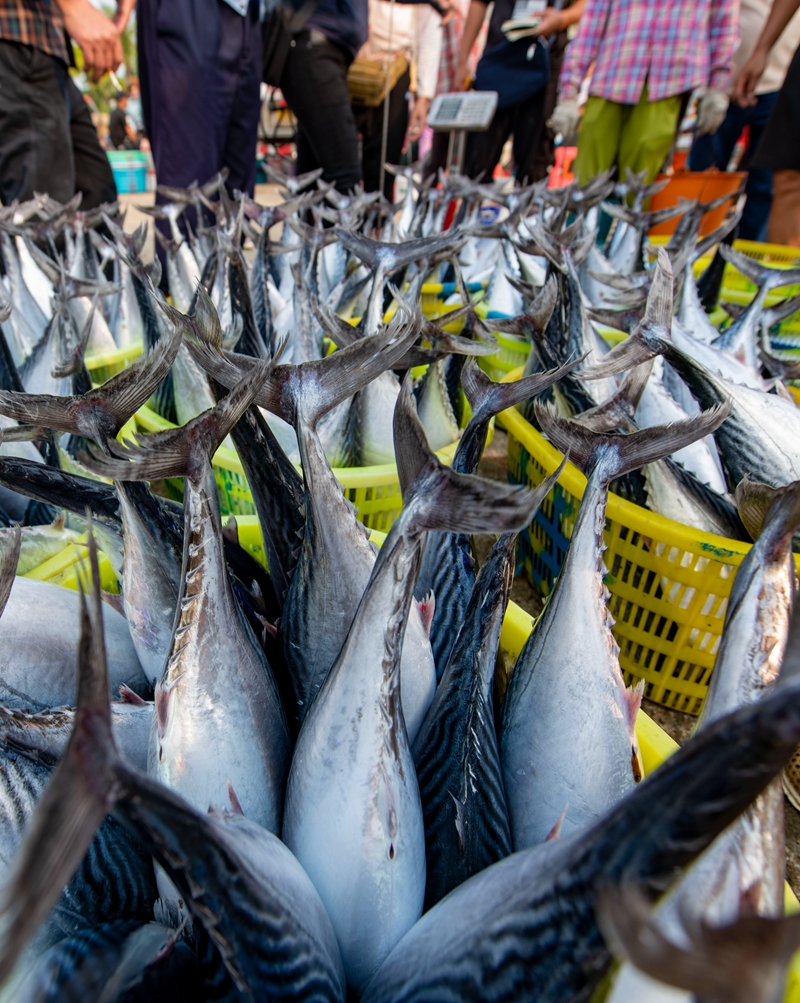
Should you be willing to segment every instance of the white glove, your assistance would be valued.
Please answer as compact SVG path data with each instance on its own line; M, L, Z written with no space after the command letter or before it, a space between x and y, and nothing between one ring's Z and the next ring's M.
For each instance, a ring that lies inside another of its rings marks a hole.
M579 118L577 99L567 98L559 101L547 123L555 134L561 133L564 145L573 145L577 137Z
M709 87L700 99L695 135L696 138L709 133L714 134L723 122L727 113L730 101L729 95L719 88Z

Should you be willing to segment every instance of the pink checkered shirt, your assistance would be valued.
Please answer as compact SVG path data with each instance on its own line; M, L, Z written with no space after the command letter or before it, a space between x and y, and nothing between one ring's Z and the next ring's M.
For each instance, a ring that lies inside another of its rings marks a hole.
M653 101L690 91L699 86L708 85L725 88L728 82L732 57L738 40L738 20L739 0L588 0L576 37L568 47L560 79L561 98L575 97L590 66L596 60L589 93L618 103L634 104L638 102L646 80L649 100Z

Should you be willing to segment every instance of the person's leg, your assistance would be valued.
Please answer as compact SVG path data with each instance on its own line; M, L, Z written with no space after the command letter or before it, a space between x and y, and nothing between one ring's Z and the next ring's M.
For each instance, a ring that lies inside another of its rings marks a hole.
M618 156L623 120L628 106L590 95L585 106L580 126L577 143L577 155L573 165L573 170L579 185L584 186L595 177L613 165Z
M680 95L652 102L648 100L646 85L639 102L631 108L621 131L619 144L618 165L619 177L624 179L627 166L635 173L646 171L645 184L650 183L656 178L672 145L679 123L683 101Z
M480 176L484 182L490 182L495 168L500 160L503 148L511 132L514 108L496 111L487 130L483 132L469 132L466 138L463 174L475 180Z
M751 166L751 161L761 139L778 92L757 96L756 106L742 110L750 132L748 148L740 165L740 170L748 170L748 176L745 188L747 199L740 224L739 235L742 239L761 241L767 240L767 232L773 188L773 173L770 168Z
M357 116L357 120L362 137L362 167L365 192L377 191L380 183L381 158L384 106L382 102L380 106L366 110L366 114ZM408 106L407 93L410 82L410 74L407 70L401 77L391 92L389 100L389 117L386 154L386 163L394 165L399 163L408 124ZM385 171L384 184L384 194L391 201L393 200L394 176Z
M111 167L106 153L101 146L87 105L82 94L68 75L68 93L70 109L70 129L75 167L75 190L82 193L81 209L92 209L102 204L115 201L117 197L117 191Z
M515 108L512 122L513 144L513 155L516 179L520 185L539 179L532 176L532 168L534 157L541 145L545 124L545 107L547 91L545 88Z
M532 183L547 176L550 168L555 164L555 134L546 123L552 115L557 103L558 91L558 83L563 62L566 40L561 45L561 35L551 40L550 55L550 73L544 96L544 105L541 117L541 127L538 137L534 140L530 157L527 166L527 175ZM518 170L518 177L524 176Z
M348 57L344 50L332 43L319 32L314 30L301 32L291 47L281 82L281 89L300 126L317 164L323 167L323 179L333 183L339 191L346 193L358 186L361 179L358 137L355 118L350 104L347 83Z
M709 133L694 140L686 164L689 170L695 172L701 172L718 165L716 159L715 137Z
M230 191L237 189L252 195L254 191L256 168L256 149L258 125L261 110L260 87L262 67L262 50L261 27L258 18L259 0L250 0L249 12L243 18L225 3L221 8L222 28L220 43L220 62L226 83L225 91L231 93L232 100L228 120L228 127L221 164L229 170L227 185Z
M432 175L438 177L438 173L440 169L444 170L446 164L449 142L449 133L443 132L434 132L432 140L431 150L424 177L426 178Z
M312 146L308 138L301 127L298 125L295 141L296 151L295 170L298 176L317 169L322 166L317 159Z
M773 190L772 205L769 217L769 242L800 248L800 171L792 170L776 170L773 174Z
M46 192L59 201L67 202L75 192L75 169L70 134L66 87L67 74L64 66L52 57L32 47L0 40L0 197L6 206L16 199L23 201L32 197L35 191Z
M723 122L715 133L702 136L695 140L691 148L687 163L689 170L697 172L707 170L712 167L725 170L744 126L746 110L732 103Z
M220 0L193 0L189 3L159 3L155 0L141 0L137 7L140 71L145 119L159 184L183 188L195 181L203 184L221 169L235 92L235 81L223 72L220 59L225 11L243 23L243 18Z

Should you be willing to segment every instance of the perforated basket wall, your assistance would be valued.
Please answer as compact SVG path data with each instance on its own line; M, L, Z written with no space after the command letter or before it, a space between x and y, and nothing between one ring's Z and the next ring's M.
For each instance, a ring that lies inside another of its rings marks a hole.
M750 545L707 534L664 518L611 494L607 510L605 540L609 609L616 622L613 631L620 648L620 662L628 682L645 678L647 698L696 716L701 709L713 669L735 572ZM566 554L586 480L577 468L568 464L551 494L539 510L528 530L520 535L518 562L535 586L549 595ZM515 409L500 416L507 430L509 478L515 482L535 486L557 467L563 458Z
M333 472L343 487L345 495L357 509L359 519L370 529L388 532L403 507L396 466L392 464L367 467L334 468ZM212 460L222 514L251 515L256 512L242 465L236 452L220 446ZM134 431L153 432L174 427L146 406L134 416ZM176 480L167 483L176 498L182 499L182 481ZM456 447L454 443L437 454L445 462L450 462ZM124 438L127 433L124 429L120 437Z

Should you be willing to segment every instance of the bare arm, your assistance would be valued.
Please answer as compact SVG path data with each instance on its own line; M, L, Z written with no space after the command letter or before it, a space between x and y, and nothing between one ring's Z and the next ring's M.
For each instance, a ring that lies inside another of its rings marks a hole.
M763 74L770 51L797 10L800 6L800 0L774 0L771 10L755 48L750 58L742 69L736 81L733 94L734 100L741 105L745 106L754 104L756 100L754 94L758 81Z
M482 0L471 0L464 29L456 74L456 88L464 89L467 77L467 64L471 50L477 38L484 21L488 4Z
M578 22L586 6L587 0L576 0L576 2L561 10L551 7L546 7L542 13L542 17L537 30L537 34L547 37L566 30L570 26Z
M82 50L88 75L95 81L99 80L107 70L117 68L123 59L120 35L133 7L133 0L122 0L127 10L121 5L114 20L110 19L87 0L56 0L64 21L66 31Z

